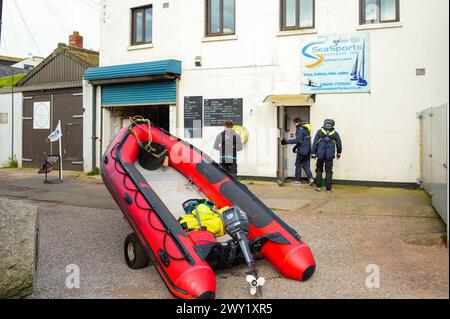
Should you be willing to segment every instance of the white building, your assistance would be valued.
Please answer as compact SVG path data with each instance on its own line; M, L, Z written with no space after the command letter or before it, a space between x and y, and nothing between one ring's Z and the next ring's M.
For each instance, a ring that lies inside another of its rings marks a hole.
M7 163L10 158L16 158L21 166L22 160L22 93L16 92L11 87L7 88L0 88L0 169Z
M36 67L38 65L44 60L44 58L35 56L34 56L27 58L11 66L13 67L23 69L29 71L30 71Z
M299 115L313 124L315 134L327 117L335 120L344 145L343 158L335 164L334 179L347 181L415 184L420 176L420 124L415 114L429 106L448 103L449 51L448 0L396 0L191 0L184 1L164 0L132 0L122 1L104 0L102 4L100 59L100 68L86 71L84 89L84 159L86 172L99 165L100 156L119 129L128 123L127 118L134 114L149 116L156 123L197 146L215 158L219 155L213 149L214 138L223 128L214 125L223 117L229 117L241 122L250 132L250 139L240 157L239 176L276 177L293 176L295 156L290 150L279 146L279 137L291 137L295 130L290 120ZM324 41L324 36L336 46L349 41L359 42L357 70L365 70L367 85L349 81L351 69L340 69L344 55L333 56L308 44ZM204 109L202 138L188 139L185 135L185 125L195 113L185 114L185 99ZM347 78L341 83L329 73L330 79L319 80L320 68L329 68ZM226 105L226 115L220 115L216 105ZM360 92L344 91L353 84Z

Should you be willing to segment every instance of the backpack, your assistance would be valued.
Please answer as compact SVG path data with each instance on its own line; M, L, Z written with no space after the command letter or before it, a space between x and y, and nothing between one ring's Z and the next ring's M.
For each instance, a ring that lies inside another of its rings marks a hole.
M191 200L182 205L186 214L180 217L179 222L183 229L188 232L205 229L211 232L215 237L219 237L224 236L225 232L222 217L222 212L230 207L228 207L218 210L216 210L213 203L208 201L200 200Z

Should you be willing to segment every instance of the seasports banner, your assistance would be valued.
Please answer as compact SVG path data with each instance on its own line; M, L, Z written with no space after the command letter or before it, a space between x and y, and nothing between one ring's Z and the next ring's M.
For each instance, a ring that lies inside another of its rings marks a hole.
M301 94L307 94L332 93L370 93L370 34L366 33L357 33L359 34L329 36L319 37L302 44L301 57Z

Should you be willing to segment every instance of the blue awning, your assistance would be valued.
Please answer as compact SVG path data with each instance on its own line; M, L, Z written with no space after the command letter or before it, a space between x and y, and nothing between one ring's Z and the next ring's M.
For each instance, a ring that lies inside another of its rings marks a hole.
M85 80L96 82L110 82L113 80L123 79L124 80L129 79L146 78L154 76L180 76L182 72L181 66L181 62L176 60L163 60L159 61L129 64L109 66L87 69L84 75Z

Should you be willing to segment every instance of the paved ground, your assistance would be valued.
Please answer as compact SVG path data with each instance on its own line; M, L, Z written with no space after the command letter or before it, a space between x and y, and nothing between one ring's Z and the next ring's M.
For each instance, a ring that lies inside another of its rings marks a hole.
M317 273L306 283L293 282L282 277L264 261L257 263L261 273L268 281L264 290L264 297L271 298L449 298L449 250L443 245L423 246L438 243L446 227L430 205L428 196L423 191L359 187L337 186L334 194L317 193L305 186L286 186L281 188L271 183L250 183L249 187L283 218L288 223L299 232L312 248L318 265ZM157 272L151 267L138 271L129 270L123 260L123 241L130 229L102 184L96 177L89 179L72 172L63 185L43 185L41 176L30 170L0 170L0 196L32 201L39 207L40 229L40 243L37 288L31 298L166 298L170 297ZM244 298L249 297L243 267L217 273L218 298ZM77 264L81 271L80 289L68 290L65 285L66 275L66 265ZM380 267L380 289L368 290L364 284L367 277L366 267L373 263Z

